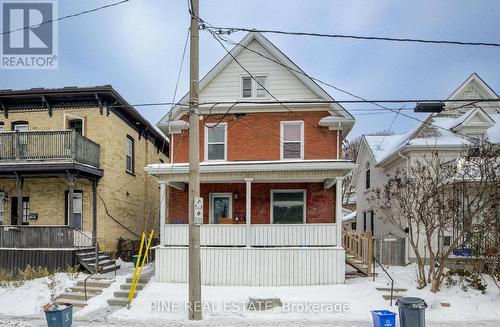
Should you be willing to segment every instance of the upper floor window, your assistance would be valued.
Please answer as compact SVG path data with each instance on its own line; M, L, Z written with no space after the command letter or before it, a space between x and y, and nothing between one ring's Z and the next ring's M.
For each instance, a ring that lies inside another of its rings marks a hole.
M267 76L255 76L255 80L249 76L242 77L241 85L242 89L241 93L243 98L264 98L268 95L266 90L267 88Z
M365 189L369 189L370 187L370 163L368 162L366 162L365 167Z
M126 171L133 174L134 172L134 157L135 151L134 146L134 139L130 136L127 135L126 144Z
M4 122L0 122L0 133L3 132L4 132Z
M281 159L304 159L304 136L303 121L285 121L281 123L281 131L280 135L281 139Z
M68 121L68 125L69 129L73 130L78 133L78 134L83 135L83 121L84 120L76 118L78 119L71 119Z
M209 161L212 160L227 160L227 123L219 123L218 125L210 126L205 126L205 160Z

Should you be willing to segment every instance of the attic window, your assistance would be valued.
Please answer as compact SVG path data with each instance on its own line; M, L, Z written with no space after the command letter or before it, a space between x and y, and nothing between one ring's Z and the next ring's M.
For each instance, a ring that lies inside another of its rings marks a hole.
M242 98L264 98L268 96L267 90L267 76L256 76L253 78L250 76L243 76L241 82L241 86L242 90L241 92Z

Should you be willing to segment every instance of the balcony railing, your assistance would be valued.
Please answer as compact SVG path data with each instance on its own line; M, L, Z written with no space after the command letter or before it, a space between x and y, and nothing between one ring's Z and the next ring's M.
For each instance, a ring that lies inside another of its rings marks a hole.
M0 133L0 163L24 161L41 161L58 160L76 162L99 168L100 149L99 145L72 130L65 130L61 131L38 131L16 132L4 132Z

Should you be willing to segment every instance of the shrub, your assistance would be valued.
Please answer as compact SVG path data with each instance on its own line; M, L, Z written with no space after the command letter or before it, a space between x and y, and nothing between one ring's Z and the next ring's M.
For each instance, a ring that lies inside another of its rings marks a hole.
M487 284L479 273L472 272L468 270L458 268L460 269L455 269L449 270L446 276L446 284L449 286L458 285L463 289L461 290L467 291L469 287L481 291L482 294L486 294Z

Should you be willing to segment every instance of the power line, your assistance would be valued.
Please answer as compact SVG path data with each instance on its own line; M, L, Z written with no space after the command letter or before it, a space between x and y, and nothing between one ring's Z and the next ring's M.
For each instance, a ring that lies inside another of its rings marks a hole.
M407 100L401 101L381 100L383 101L369 101L365 99L350 92L341 89L334 86L332 87L340 91L358 99L364 102L368 102L373 104L381 108L394 112L395 114L399 114L410 119L415 120L421 123L435 127L461 136L467 138L471 138L464 134L455 131L449 130L441 126L435 125L428 122L406 114L400 112L396 109L392 109L381 105L378 103L392 102L390 103L417 102L457 102L472 101L468 99L466 100L440 100L432 101L428 100L414 101ZM203 28L209 31L216 40L218 40L220 44L222 42L216 37L216 33L211 30L216 28L210 26L208 29L205 24L209 24L201 19L199 19L201 23L204 23ZM345 101L332 101L332 103L353 103L359 101L353 100L349 100ZM485 102L500 101L500 99L479 99L479 101L486 100ZM235 59L235 56L231 53L223 46L226 51ZM301 73L310 78L310 76L301 71ZM278 103L282 104L286 101L281 102ZM283 66L288 67L287 64Z
M39 24L35 24L21 27L16 29L7 31L0 33L0 35L4 35L36 27L64 20L70 18L72 18L86 14L95 12L112 7L120 5L127 2L132 1L130 0L124 0L113 3L92 9L82 11L77 13L71 14L54 19L43 21Z
M435 40L411 38L400 38L380 36L366 36L342 34L319 33L311 32L301 32L265 29L255 29L236 27L221 27L213 26L209 28L212 29L219 34L230 34L236 32L254 32L276 34L298 36L305 36L329 38L351 39L360 40L385 41L394 42L420 43L429 44L451 45L470 46L500 47L500 43L490 42L473 42L449 40Z

